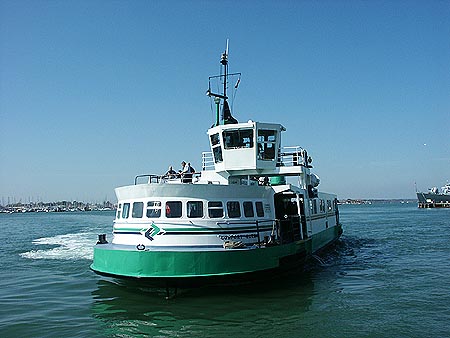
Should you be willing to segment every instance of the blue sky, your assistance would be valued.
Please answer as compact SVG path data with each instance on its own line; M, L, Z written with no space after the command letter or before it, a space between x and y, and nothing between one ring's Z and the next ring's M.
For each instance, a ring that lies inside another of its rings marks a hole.
M181 160L190 161L195 168L200 168L201 152L208 150L207 130L214 118L206 92L208 76L217 74L226 39L230 39L230 71L244 73L234 105L234 116L241 121L281 122L287 129L283 136L283 145L302 145L313 158L314 171L321 177L321 190L337 193L340 198L415 198L414 181L420 190L450 181L450 3L446 1L77 1L42 1L0 0L0 195L2 201L71 200L99 201L114 200L114 187L132 183L136 174L163 173L171 163L178 168Z

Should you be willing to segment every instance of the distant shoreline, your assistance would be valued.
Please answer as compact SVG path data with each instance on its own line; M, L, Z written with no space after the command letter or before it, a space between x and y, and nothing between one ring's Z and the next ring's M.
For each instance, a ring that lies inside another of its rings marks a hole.
M343 205L352 205L371 204L397 204L395 203L407 204L418 203L417 199L344 199L342 200L338 200L338 204Z
M70 202L66 201L59 201L57 202L48 202L26 203L19 203L9 204L5 206L0 205L0 213L5 213L9 214L14 213L42 212L68 212L101 211L116 211L117 205L112 203L108 201L101 203L94 203L74 201Z

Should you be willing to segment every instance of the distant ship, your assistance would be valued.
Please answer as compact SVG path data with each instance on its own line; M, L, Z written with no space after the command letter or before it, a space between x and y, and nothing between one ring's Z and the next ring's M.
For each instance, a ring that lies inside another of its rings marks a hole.
M215 103L216 121L207 132L211 151L202 153L202 172L182 171L175 173L172 168L166 175L138 175L133 185L115 188L118 204L111 243L103 233L94 249L94 257L91 269L99 274L118 277L137 278L162 282L175 287L181 283L206 279L219 280L276 270L301 262L338 239L342 233L336 195L318 191L319 177L310 171L312 159L300 146L286 147L281 146L281 134L286 130L280 123L238 122L231 114L227 93L229 76L239 74L237 82L230 87L236 89L240 79L240 73L228 74L228 46L220 61L224 71L220 76L210 77L210 85L207 94ZM217 79L221 84L220 93L215 94L211 82ZM287 177L291 177L295 183L287 183Z
M431 188L428 192L417 192L418 204L419 208L450 208L450 183L446 183L441 189L441 191L436 187Z

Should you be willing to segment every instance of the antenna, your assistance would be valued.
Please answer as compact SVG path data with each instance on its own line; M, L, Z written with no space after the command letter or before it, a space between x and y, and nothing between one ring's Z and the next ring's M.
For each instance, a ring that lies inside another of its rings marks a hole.
M229 43L229 39L227 39L226 42L226 48L224 53L222 54L220 63L224 66L224 85L223 96L227 97L226 96L227 83L228 67L228 55Z

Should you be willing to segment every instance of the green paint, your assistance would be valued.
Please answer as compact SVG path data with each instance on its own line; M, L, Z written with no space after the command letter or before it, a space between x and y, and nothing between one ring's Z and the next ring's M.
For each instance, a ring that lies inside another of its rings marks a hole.
M193 251L189 250L184 251L138 250L133 246L117 246L110 244L95 245L94 250L94 260L91 268L96 272L122 276L142 278L176 278L216 276L238 274L261 271L279 267L281 258L297 254L311 254L340 236L340 227L332 227L310 238L287 244L269 247L246 249L226 249Z

